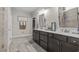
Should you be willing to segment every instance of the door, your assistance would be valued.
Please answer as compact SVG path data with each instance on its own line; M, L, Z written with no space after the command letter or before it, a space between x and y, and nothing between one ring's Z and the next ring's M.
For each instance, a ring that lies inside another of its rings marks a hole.
M35 20L33 18L32 28L35 29Z
M40 46L47 51L47 43L41 40L40 41Z

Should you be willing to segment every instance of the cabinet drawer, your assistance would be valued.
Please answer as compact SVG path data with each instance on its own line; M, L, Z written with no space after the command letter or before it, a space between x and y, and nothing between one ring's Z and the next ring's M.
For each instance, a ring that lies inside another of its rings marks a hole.
M68 42L71 43L75 45L79 45L79 39L78 38L68 37Z
M50 37L54 37L54 34L50 33L49 34L48 36Z
M47 35L47 32L40 31L40 34L43 35Z
M46 50L47 50L47 44L45 42L41 41L40 42L40 46Z
M54 38L57 39L61 40L66 41L66 36L55 34L54 33Z
M39 31L35 30L33 30L33 33L38 33L39 35Z
M47 42L47 36L43 35L40 35L40 40L44 40L42 41Z
M33 33L33 38L39 38L39 34L37 33Z

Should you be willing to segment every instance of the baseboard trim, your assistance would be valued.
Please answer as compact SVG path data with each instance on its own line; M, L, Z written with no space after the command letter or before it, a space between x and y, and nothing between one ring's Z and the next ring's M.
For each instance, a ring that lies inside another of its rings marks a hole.
M24 37L32 36L32 34L27 34L25 35L20 35L12 36L12 38Z

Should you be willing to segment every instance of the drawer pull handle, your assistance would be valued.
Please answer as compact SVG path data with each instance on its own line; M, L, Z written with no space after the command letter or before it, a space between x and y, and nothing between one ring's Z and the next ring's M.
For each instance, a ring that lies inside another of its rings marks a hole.
M78 41L73 41L73 43L76 43Z

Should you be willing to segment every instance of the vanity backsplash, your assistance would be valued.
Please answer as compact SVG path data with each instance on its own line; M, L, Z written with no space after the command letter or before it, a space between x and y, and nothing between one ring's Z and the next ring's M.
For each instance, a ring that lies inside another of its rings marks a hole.
M60 28L60 32L69 33L74 34L78 34L78 32L77 28Z

